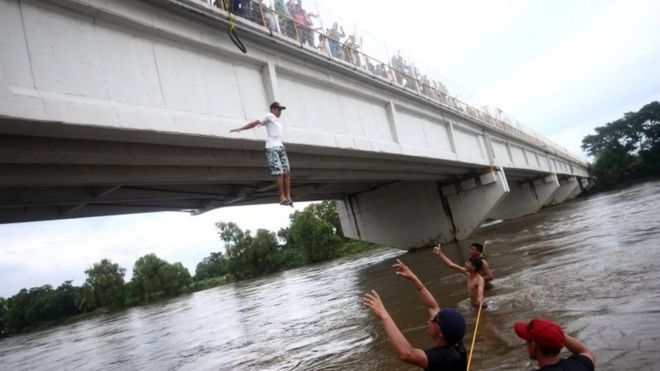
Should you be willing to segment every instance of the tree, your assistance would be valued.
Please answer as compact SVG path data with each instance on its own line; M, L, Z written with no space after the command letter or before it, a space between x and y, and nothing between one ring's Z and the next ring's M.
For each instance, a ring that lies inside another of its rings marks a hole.
M321 202L311 204L307 207L315 216L331 225L333 228L336 235L343 237L343 231L341 225L339 216L337 210L337 206L336 201L332 200L326 200Z
M603 188L608 188L624 181L644 176L660 176L660 103L656 101L646 105L636 112L625 113L623 117L600 127L595 128L596 134L586 136L582 142L582 147L587 153L596 158L593 169L594 175L599 179L598 185Z
M107 259L104 259L85 270L87 277L85 285L91 289L92 295L94 300L94 304L103 307L120 307L124 304L125 269Z
M210 278L215 277L224 276L227 272L227 260L224 255L220 252L213 252L208 256L204 258L201 262L197 264L195 274L194 281L199 281Z
M50 284L29 289L21 289L19 293L8 299L7 303L8 307L6 324L5 327L8 333L18 333L26 329L34 327L44 322L56 319L58 314L55 297L55 292Z
M7 301L4 297L0 297L0 337L6 336L7 335L6 326L8 307Z
M215 224L219 231L219 236L224 243L227 254L227 270L232 276L239 279L252 276L254 273L252 267L249 266L245 254L251 244L252 240L249 230L242 231L235 223L231 222L227 223L223 222L219 222Z
M183 292L192 281L189 271L179 262L172 264L166 264L160 267L159 275L161 276L162 288L165 295L170 296L177 295Z
M133 283L134 295L138 296L141 300L149 301L164 294L161 272L161 268L167 264L167 262L162 260L152 253L142 256L135 262L133 270L133 276L131 282Z
M61 319L82 313L82 309L79 305L81 298L81 287L73 286L71 280L67 280L56 289L54 295L54 301L55 313L52 315L57 319Z
M159 258L153 253L140 257L136 262L133 269L133 277L131 281L130 288L131 296L137 299L148 301L159 297L175 295L181 293L190 283L192 279L187 269L180 263L171 264Z
M338 249L342 243L341 238L335 235L333 228L329 223L316 216L308 206L302 211L296 211L291 216L291 225L279 234L287 240L287 247L297 249L304 252L307 262L318 262L329 259L336 256Z

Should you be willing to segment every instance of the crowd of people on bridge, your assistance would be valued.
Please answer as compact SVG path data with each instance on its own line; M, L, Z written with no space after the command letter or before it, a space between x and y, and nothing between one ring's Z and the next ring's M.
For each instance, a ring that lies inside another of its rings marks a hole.
M263 0L205 0L217 7L230 12L265 27L272 32L280 34L299 41L303 45L339 60L344 61L384 79L394 81L399 85L412 90L418 91L422 94L436 100L445 98L448 93L447 88L441 82L431 79L425 74L420 73L419 69L402 57L400 51L395 55L391 57L389 65L368 56L362 52L363 46L363 38L356 33L347 34L342 26L335 22L328 28L324 29L315 23L320 23L320 15L309 11L304 7L301 0L272 0L271 5L266 5Z

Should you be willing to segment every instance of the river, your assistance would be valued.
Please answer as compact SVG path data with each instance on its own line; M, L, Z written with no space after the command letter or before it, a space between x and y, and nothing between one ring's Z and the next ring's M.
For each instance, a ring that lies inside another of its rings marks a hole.
M383 248L338 260L206 290L178 298L41 331L0 340L0 368L8 370L372 370L415 370L396 359L379 321L360 304L362 294L376 288L395 321L413 345L424 348L432 345L425 328L426 314L409 282L394 275L391 265L396 258L404 260L425 283L442 307L456 307L465 314L468 324L466 343L470 342L476 316L469 306L463 277L442 265L429 249L410 253ZM513 335L512 326L515 321L545 315L562 324L566 332L580 339L596 353L598 370L660 370L660 268L660 180L549 207L534 215L482 228L468 241L446 246L445 250L454 261L463 261L470 241L494 240L485 251L495 275L494 288L485 293L492 308L482 314L473 359L473 370L533 369L534 363L527 358L524 342Z

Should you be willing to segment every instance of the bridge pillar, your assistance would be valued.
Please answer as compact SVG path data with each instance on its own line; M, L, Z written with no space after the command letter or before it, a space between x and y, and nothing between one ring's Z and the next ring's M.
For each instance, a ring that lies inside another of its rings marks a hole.
M442 186L433 181L408 181L392 183L368 192L351 195L338 202L338 210L345 237L364 240L404 249L426 246L432 243L466 239L481 225L493 208L497 206L509 191L508 185L502 171L495 171L481 176Z
M572 176L565 179L560 180L560 186L555 192L551 198L546 205L554 205L562 203L567 200L572 196L574 197L577 196L576 189L577 189L579 194L579 184L576 176Z
M551 199L555 192L561 185L555 173L519 182L509 182L510 192L498 207L493 210L489 216L490 218L506 220L533 214L537 212Z

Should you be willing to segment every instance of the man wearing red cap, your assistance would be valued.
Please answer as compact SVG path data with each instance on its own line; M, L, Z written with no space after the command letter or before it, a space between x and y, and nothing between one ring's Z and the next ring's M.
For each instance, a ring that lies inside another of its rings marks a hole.
M238 132L260 126L266 126L267 132L267 137L265 146L267 160L271 175L276 176L276 183L278 190L280 204L293 207L293 202L291 196L290 183L291 185L290 171L290 167L286 151L281 139L282 125L279 119L283 111L287 108L278 102L273 102L270 106L270 112L266 114L262 117L239 128L232 129L230 132Z
M517 322L514 326L515 333L521 338L527 341L527 350L530 358L537 361L539 367L538 371L565 371L594 370L595 366L595 357L592 351L579 341L571 336L565 335L560 326L556 323L546 319L539 318L531 320L529 323L521 322ZM560 351L565 345L572 354L569 358L564 359L559 356Z
M392 346L401 360L420 367L426 370L465 371L467 366L467 356L463 341L466 325L463 315L454 309L446 308L440 309L435 299L411 270L397 258L397 263L393 265L396 274L412 282L416 289L420 299L427 309L430 317L427 323L427 331L434 342L434 347L425 350L413 347L400 330L387 311L378 293L374 290L364 296L363 303L366 307L370 308L375 315L380 318Z

